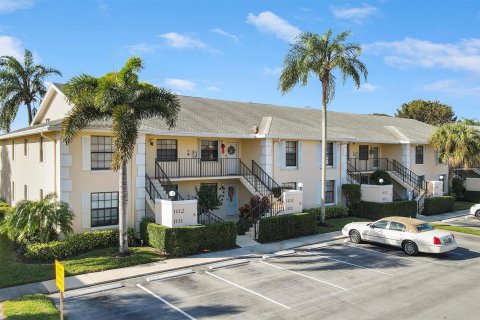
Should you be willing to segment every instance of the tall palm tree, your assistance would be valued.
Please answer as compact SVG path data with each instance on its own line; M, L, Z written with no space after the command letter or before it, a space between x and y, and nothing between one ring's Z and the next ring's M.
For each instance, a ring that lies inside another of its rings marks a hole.
M439 159L441 162L449 165L448 187L451 188L453 179L453 172L455 167L463 166L466 167L477 167L480 163L480 135L478 131L468 124L461 122L457 122L455 123L448 123L438 127L431 137L430 142L435 150L439 153Z
M336 78L333 72L337 69L339 70L344 83L348 78L352 78L356 87L359 88L362 74L366 81L368 72L364 63L359 60L361 52L361 47L357 44L344 42L351 35L350 31L342 32L332 39L332 30L328 30L323 36L308 32L301 33L293 44L284 60L283 67L278 86L282 94L289 92L298 84L306 86L310 75L312 75L320 80L322 88L322 163L321 186L321 222L324 223L325 217L325 201L326 167L327 123L327 105L333 98L335 94Z
M111 165L111 170L119 172L119 212L120 254L126 254L128 250L126 218L127 214L127 164L132 158L141 120L152 117L159 117L165 120L170 128L175 125L180 106L177 96L165 89L156 87L150 84L138 81L138 73L143 67L143 62L138 56L129 59L120 71L109 73L99 78L84 74L72 78L66 85L64 89L66 97L74 106L62 125L62 139L65 143L69 144L79 132L85 128L92 122L99 120L112 120L112 127L114 152Z
M0 129L9 132L11 124L15 118L19 108L23 104L26 106L28 114L28 125L31 125L34 116L36 111L32 105L42 99L46 92L45 82L46 78L52 75L61 75L60 71L56 69L34 64L33 57L31 51L25 50L23 63L19 61L13 56L4 56L0 57Z

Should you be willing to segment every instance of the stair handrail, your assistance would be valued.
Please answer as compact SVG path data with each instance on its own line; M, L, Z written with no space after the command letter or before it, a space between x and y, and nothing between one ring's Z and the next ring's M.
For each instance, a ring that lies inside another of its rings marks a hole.
M160 194L153 183L150 177L146 174L145 173L146 183L145 187L147 192L147 193L152 201L155 202L156 196L161 199L162 198ZM153 196L152 194L153 192Z
M395 159L391 161L387 159L387 170L392 172L398 177L402 179L402 181L408 184L415 189L418 187L419 189L427 190L428 186L428 182L426 180L422 179L414 172L406 167ZM420 194L420 190L418 191Z
M280 190L283 188L259 165L253 160L252 161L252 170L251 170L256 177L269 189L269 191L273 192L274 188L278 188Z
M220 223L224 223L226 221L216 215L209 210L200 205L197 205L197 224L208 225ZM203 218L207 217L206 218L206 219Z
M355 166L354 166L348 162L347 163L347 180L353 184L361 185L361 175L360 171L357 170ZM358 177L358 179L354 176L357 175Z
M155 159L155 165L156 163L155 172L155 179L159 180L160 183L165 190L168 197L169 191L175 191L177 196L179 200L184 200L183 198L178 191L177 189L176 191L173 184L162 168L159 164L159 160Z
M271 192L265 184L255 175L254 174L251 169L247 166L240 159L240 175L246 179L255 190L257 192L263 196L268 196ZM256 177L264 188L260 188L248 178L249 176Z

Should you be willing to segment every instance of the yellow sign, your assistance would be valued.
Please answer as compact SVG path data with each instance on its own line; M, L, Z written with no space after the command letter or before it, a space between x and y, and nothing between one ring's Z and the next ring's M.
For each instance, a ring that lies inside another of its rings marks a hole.
M56 284L57 288L63 293L65 291L64 276L64 266L61 264L56 260L55 261L55 268Z

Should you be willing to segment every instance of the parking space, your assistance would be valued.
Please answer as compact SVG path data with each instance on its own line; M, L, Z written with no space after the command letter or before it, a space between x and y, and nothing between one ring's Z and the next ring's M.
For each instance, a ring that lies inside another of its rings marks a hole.
M480 219L479 219L472 215L466 215L446 220L443 221L447 223L454 226L468 227L476 229L480 229Z
M335 319L344 318L367 319L445 319L470 319L477 309L474 297L479 297L480 269L480 247L477 237L459 235L460 247L453 252L438 256L430 255L420 255L416 257L407 257L400 250L367 244L356 245L342 240L298 249L292 254L268 259L250 258L248 263L215 269L206 266L196 267L191 274L155 281L147 282L145 278L133 279L124 282L122 288L68 299L65 304L68 319L188 319L211 318L226 319Z

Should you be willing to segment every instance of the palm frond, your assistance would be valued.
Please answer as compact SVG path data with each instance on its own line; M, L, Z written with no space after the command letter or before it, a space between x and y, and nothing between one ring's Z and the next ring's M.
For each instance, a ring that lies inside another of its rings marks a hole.
M154 86L142 84L140 90L138 90L132 102L132 107L134 108L138 118L142 119L154 117L159 117L165 120L170 128L175 126L180 108L180 103L177 96L166 89L154 87Z

